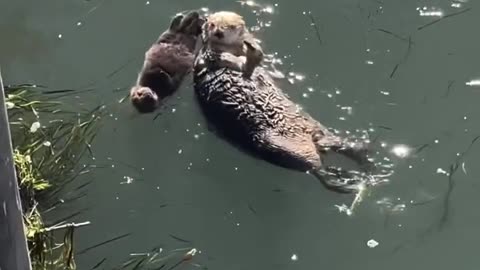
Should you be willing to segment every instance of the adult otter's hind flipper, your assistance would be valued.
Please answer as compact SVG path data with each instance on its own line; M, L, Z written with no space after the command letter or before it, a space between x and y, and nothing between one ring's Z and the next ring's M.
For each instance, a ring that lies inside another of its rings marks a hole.
M293 166L297 168L302 168L306 171L310 171L327 189L341 193L355 193L362 189L362 187L366 185L367 181L365 177L362 177L361 173L328 166L324 167L320 156L313 142L300 136L288 138L273 134L262 136L261 148L264 148L269 155L269 159L279 165L288 165L287 167Z
M320 139L316 139L315 136L313 138L318 149L322 152L326 150L330 149L354 161L361 166L368 168L373 165L368 158L368 144L364 142L354 141L349 140L345 138L341 138L332 134L323 134L317 137Z
M367 183L366 179L362 179L361 175L357 175L352 172L344 170L340 168L328 167L324 169L319 169L310 171L316 178L320 180L323 185L328 189L336 192L343 193L356 193L360 191Z

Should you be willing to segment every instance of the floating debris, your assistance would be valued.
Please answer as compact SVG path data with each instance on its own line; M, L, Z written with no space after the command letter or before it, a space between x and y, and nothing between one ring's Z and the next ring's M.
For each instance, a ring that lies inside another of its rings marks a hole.
M398 39L403 41L407 41L408 43L408 39L392 32L393 31L385 30L387 29L378 28L377 30L384 33L392 36ZM367 49L367 52L371 51L369 50L371 49ZM387 50L387 52L390 52L390 50Z
M125 176L122 178L126 180L122 182L119 183L122 184L131 184L134 180L133 178L128 176Z
M197 252L199 253L201 252L197 251L198 250L194 248L192 249L185 254L183 259L185 260L183 261L190 260L194 257L192 256L195 256Z
M447 171L441 168L437 168L436 173L439 174L443 174L448 176L449 174Z
M37 121L37 122L32 123L31 127L30 128L30 132L33 133L34 133L41 127L40 122Z
M296 254L292 254L291 258L289 258L293 261L297 261L298 260L298 256Z
M15 104L12 102L5 102L6 104L7 109L11 109L15 107Z
M180 242L187 243L192 243L192 241L184 239L184 238L179 237L172 234L169 234L170 237Z
M470 8L468 8L461 11L449 14L439 18L435 20L417 28L417 30L421 30L432 25L437 23L444 19L448 19L447 18L462 14L472 9Z
M462 162L462 166L461 164L462 168L462 170L465 174L466 176L467 174L467 172L465 166L465 162Z
M349 216L353 215L352 214L352 210L345 204L341 204L343 205L334 205L340 213L345 213Z

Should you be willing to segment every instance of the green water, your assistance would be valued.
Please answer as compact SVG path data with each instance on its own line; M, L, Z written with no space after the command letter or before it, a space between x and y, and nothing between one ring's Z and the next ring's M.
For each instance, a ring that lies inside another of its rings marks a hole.
M94 93L69 100L72 105L106 105L109 113L94 144L95 163L107 166L80 180L93 180L86 196L76 201L72 208L60 210L56 215L64 216L76 209L85 211L71 221L91 221L92 225L79 229L76 240L78 251L127 232L130 236L77 256L79 269L89 269L106 256L105 267L116 264L132 253L145 252L159 244L165 251L193 246L202 252L191 261L211 269L448 269L476 269L480 261L477 251L479 217L475 208L480 201L480 171L476 166L480 153L480 146L475 145L459 161L457 154L467 150L472 140L480 134L478 101L480 89L466 84L480 77L479 47L480 2L476 1L359 0L319 1L296 0L260 3L274 8L272 14L253 15L254 7L241 6L237 1L123 1L82 1L78 0L10 1L3 0L0 5L0 63L6 83L38 83L56 89L94 87ZM370 133L380 157L391 159L395 172L389 182L373 189L351 216L340 213L335 205L350 204L352 197L327 191L311 176L276 167L248 156L211 134L195 102L190 77L154 121L154 115L138 116L128 103L118 103L135 79L147 48L167 26L175 12L202 7L217 10L225 9L242 13L251 27L259 20L272 23L258 34L266 51L283 60L280 71L305 76L304 80L282 80L279 84L290 96L324 124L341 130L374 129ZM397 143L413 147L428 146L404 159L395 156L391 151ZM458 160L459 167L450 178L444 173ZM444 19L424 28L420 27L439 18L437 12L443 12ZM374 249L366 246L370 238L380 243ZM320 39L311 23L311 16L315 19ZM456 16L446 16L467 9L472 9ZM197 269L190 264L183 269ZM190 241L186 244L175 237Z

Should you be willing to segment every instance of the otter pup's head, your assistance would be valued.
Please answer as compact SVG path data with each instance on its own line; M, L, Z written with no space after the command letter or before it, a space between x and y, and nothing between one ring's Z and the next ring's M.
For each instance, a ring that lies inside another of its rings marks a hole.
M205 37L208 41L213 42L219 43L227 45L243 45L242 41L243 41L246 30L245 22L242 16L236 13L227 11L221 11L212 14L208 16L207 20L204 26L204 31Z
M133 105L137 110L138 112L143 113L149 113L154 111L159 105L159 98L157 94L148 87L137 86L132 87L130 94L130 99Z

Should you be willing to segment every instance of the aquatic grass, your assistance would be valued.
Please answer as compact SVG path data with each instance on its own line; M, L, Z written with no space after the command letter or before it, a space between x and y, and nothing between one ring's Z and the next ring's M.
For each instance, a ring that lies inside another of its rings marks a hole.
M78 166L85 154L93 156L91 145L97 134L101 120L105 113L105 106L98 106L89 110L71 110L60 98L85 92L85 90L49 90L43 86L24 84L5 87L5 92L14 149L14 158L21 195L26 236L33 270L76 269L75 256L83 255L89 251L132 235L127 233L99 243L78 252L74 250L76 228L90 225L90 222L72 223L72 219L83 213L85 209L73 213L49 223L44 220L42 214L47 213L85 196L83 190L91 184L93 180L83 182L77 186L65 191L76 178L87 173L92 169L101 167L93 165ZM173 270L183 264L189 262L197 251L191 248L174 250L162 253L162 248L156 248L146 253L130 255L125 261L115 268L119 270L158 269ZM104 258L91 269L99 269L108 260ZM59 198L60 193L63 198Z
M86 152L92 153L90 146L98 131L100 120L104 113L104 106L99 106L91 110L77 112L67 109L65 104L60 101L60 97L64 97L66 93L73 94L73 90L50 91L42 86L23 84L21 85L9 86L5 88L6 99L14 148L14 158L21 195L26 235L33 269L75 269L74 250L74 233L77 227L89 225L89 222L75 223L67 222L80 213L63 218L49 227L44 221L41 214L43 209L54 209L58 203L57 195L69 183L76 179L84 170L77 165Z
M191 261L198 251L194 248L184 248L172 250L164 253L162 248L156 247L148 252L142 253L130 254L130 258L125 261L121 265L114 268L111 270L148 270L158 270L162 269L169 270L173 270L186 263L189 263L201 269L207 269L206 267L196 264L191 263Z

